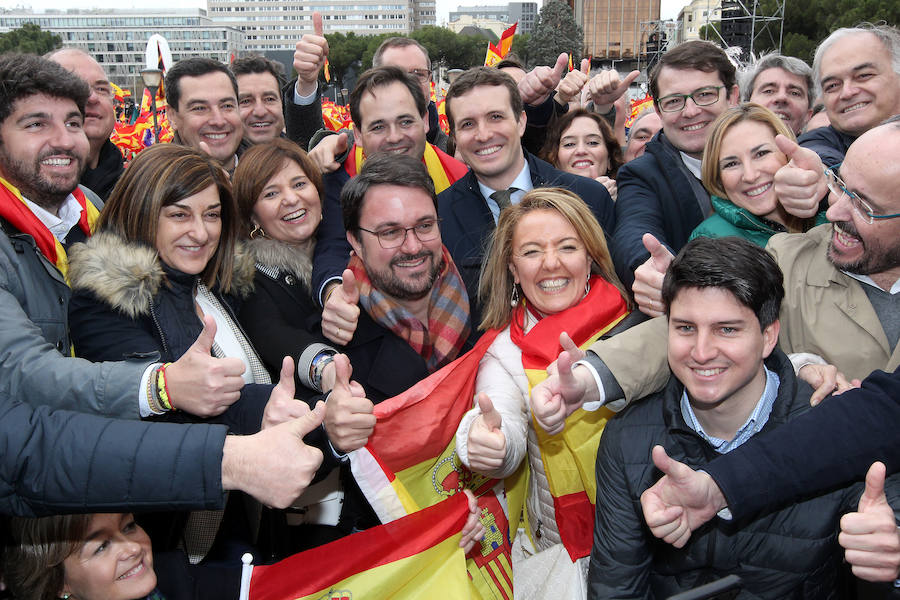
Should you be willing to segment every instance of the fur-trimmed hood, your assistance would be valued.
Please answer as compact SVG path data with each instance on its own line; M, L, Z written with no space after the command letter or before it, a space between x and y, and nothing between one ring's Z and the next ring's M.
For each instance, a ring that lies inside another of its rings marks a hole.
M69 281L73 290L87 290L106 303L132 318L149 314L153 300L166 278L165 272L156 250L143 244L125 241L117 235L109 232L98 232L84 243L73 245L69 252ZM242 244L238 244L235 255L232 284L234 294L244 298L253 291L253 279L255 272L253 257Z
M292 245L268 238L256 238L245 242L246 249L253 257L255 263L277 272L286 272L292 275L307 288L311 286L312 256L315 243L313 238L309 243L299 246Z

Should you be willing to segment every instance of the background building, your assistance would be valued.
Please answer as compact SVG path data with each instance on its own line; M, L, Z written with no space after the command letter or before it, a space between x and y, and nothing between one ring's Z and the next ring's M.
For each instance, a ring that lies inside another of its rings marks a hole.
M520 34L531 33L538 14L538 2L511 2L507 5L463 6L458 6L456 11L450 11L448 28L458 33L464 26L474 26L493 31L499 36L507 28L514 23L519 22L515 33Z
M660 0L574 0L571 4L577 22L584 30L585 55L600 59L634 59L645 52L646 36L642 36L642 22L658 21L660 17Z
M678 17L678 36L677 41L680 42L699 39L701 27L720 21L721 17L721 0L694 0L680 10Z
M142 92L143 86L139 73L145 66L146 42L152 34L162 35L168 41L174 62L188 56L202 56L228 63L234 57L239 56L242 49L243 34L236 28L214 23L203 9L142 11L134 10L69 9L64 11L48 10L43 13L20 10L0 12L0 34L22 27L26 23L35 23L43 30L59 35L64 46L78 48L88 53L102 64L112 82L135 93Z

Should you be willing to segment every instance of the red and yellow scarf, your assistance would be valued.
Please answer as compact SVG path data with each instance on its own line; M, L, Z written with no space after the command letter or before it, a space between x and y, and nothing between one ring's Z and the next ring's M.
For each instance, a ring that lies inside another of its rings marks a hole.
M0 178L0 216L21 232L32 236L41 252L63 275L67 277L68 262L66 253L62 245L50 231L34 214L25 203L20 191L5 179ZM89 236L99 216L99 212L85 196L82 190L78 187L71 193L83 209L78 224L84 233Z
M466 289L447 249L442 246L443 267L431 291L428 324L423 324L401 305L373 286L361 259L354 254L349 261L348 267L355 275L360 296L360 304L377 323L390 330L410 345L426 362L429 372L433 372L456 358L466 341L471 330L468 298Z
M429 143L426 143L423 160L435 186L435 191L439 194L466 174L468 170L467 166ZM365 161L365 155L360 145L354 145L344 163L345 170L351 177L355 176Z
M573 561L590 553L594 520L594 504L596 496L595 465L600 436L606 421L615 414L605 408L594 412L578 410L568 418L563 432L553 436L548 435L537 423L533 423L541 451L541 456L554 504L556 520L561 539ZM544 317L526 333L522 328L526 318L524 302L514 309L510 326L511 339L522 351L522 363L529 381L529 390L547 377L546 369L562 350L559 341L560 333L566 332L579 347L586 348L616 326L629 312L625 301L617 288L599 276L590 278L590 291L580 303L560 313Z

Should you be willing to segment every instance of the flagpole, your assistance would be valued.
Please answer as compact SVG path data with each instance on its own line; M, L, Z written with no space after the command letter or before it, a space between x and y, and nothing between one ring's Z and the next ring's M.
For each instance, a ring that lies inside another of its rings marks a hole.
M252 563L253 557L250 553L246 553L241 556L242 563L241 580L239 600L249 600L250 584L253 567Z

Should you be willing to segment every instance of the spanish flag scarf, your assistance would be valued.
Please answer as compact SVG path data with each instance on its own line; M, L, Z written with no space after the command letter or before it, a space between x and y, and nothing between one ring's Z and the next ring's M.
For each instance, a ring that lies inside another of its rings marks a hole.
M27 206L19 190L0 176L0 216L21 232L32 236L41 252L63 275L67 277L68 262L66 253L61 243ZM87 198L81 189L77 187L72 194L82 208L81 216L78 225L85 234L89 236L99 216L99 212Z
M590 412L579 409L568 418L563 432L553 436L548 435L537 423L533 423L541 453L541 457L554 503L555 516L561 539L573 561L590 553L594 518L594 504L596 496L595 465L600 436L607 420L613 416L612 410L604 409ZM577 305L557 314L543 317L526 333L523 328L528 308L522 303L514 309L510 326L510 338L522 351L522 362L531 389L547 377L546 369L562 350L559 341L560 333L566 332L579 347L585 348L603 336L629 314L627 306L619 290L600 276L590 278L590 291Z
M429 143L426 143L423 160L435 186L435 192L439 194L466 174L468 170L467 166ZM344 163L344 168L350 177L354 177L365 161L365 155L360 145L354 145Z

